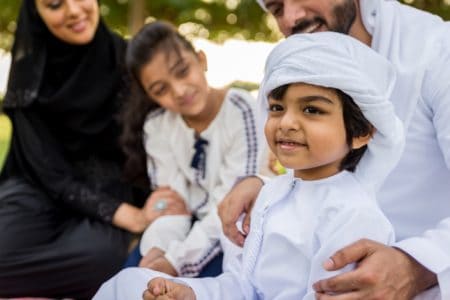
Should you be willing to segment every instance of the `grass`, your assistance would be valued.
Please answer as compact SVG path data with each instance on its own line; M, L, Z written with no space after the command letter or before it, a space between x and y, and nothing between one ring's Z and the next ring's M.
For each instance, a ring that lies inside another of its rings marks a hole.
M12 127L11 123L9 119L6 115L0 114L0 170L1 170L5 161L8 151L9 151L10 141L12 133Z

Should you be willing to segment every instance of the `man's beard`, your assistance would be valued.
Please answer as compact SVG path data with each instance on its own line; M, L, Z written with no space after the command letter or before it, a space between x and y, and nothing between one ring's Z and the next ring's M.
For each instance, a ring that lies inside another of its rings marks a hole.
M346 0L343 4L335 6L333 10L333 13L335 17L335 23L330 30L341 33L348 34L356 18L357 13L357 9L356 5L353 0Z
M338 5L333 8L334 24L328 24L326 20L320 16L316 16L311 19L301 21L292 28L291 34L301 33L307 28L313 24L317 24L326 25L330 31L339 32L339 33L348 34L356 18L357 8L353 0L345 0L343 4Z

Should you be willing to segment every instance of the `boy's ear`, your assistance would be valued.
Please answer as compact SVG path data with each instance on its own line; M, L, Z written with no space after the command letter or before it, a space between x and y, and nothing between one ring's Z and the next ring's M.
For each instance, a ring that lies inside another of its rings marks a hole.
M206 54L201 50L200 49L197 53L197 56L201 64L202 64L206 73L207 70L207 61Z
M376 131L376 129L372 127L371 132L363 136L355 137L353 138L352 143L352 149L358 149L368 144L371 138L372 138Z

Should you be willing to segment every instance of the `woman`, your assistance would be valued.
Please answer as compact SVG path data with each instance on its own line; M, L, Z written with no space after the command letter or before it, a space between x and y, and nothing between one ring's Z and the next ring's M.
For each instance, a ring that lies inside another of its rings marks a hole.
M12 121L14 129L10 152L0 178L0 297L38 296L60 298L89 299L103 281L120 269L127 254L130 232L139 233L159 215L185 212L184 206L169 189L162 195L152 195L141 209L132 203L132 187L121 179L121 163L123 158L118 145L119 128L115 117L127 91L127 87L123 62L126 44L123 39L109 31L100 19L98 0L24 0L20 12L12 54L12 62L7 92L4 101L4 110ZM164 212L153 209L154 204L161 196L170 201Z

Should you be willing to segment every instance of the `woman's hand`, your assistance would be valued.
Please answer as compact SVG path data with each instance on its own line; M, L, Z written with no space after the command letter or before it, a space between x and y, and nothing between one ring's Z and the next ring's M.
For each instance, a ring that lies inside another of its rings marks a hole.
M262 179L253 176L243 179L238 183L237 183L225 197L218 207L219 216L221 220L224 233L234 243L242 247L244 243L246 235L249 233L250 223L250 213L257 196L263 185ZM240 232L236 225L236 223L241 214L245 214L243 226L244 233Z
M190 213L183 198L174 190L169 187L165 186L159 188L151 193L146 202L142 210L145 218L149 224L159 217L163 215L190 215Z
M113 217L112 223L118 227L119 227L134 233L142 233L149 224L159 217L165 215L190 215L190 213L186 206L185 202L177 192L167 187L162 187L151 193L143 208L141 209L127 203L122 203L116 211Z

